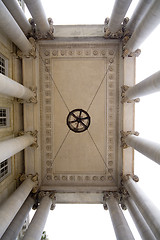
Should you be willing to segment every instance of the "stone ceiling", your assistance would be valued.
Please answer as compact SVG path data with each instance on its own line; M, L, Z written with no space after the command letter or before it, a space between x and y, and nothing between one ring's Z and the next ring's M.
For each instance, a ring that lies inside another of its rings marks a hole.
M122 167L122 157L119 153L119 111L119 43L116 39L107 41L101 38L95 41L91 41L84 39L79 40L75 39L68 41L41 41L39 45L40 49L40 85L41 107L41 138L42 182L42 186L49 190L54 190L59 192L84 191L99 191L112 190L116 189L119 183L118 177L119 171ZM66 122L67 117L70 111L75 109L83 109L89 114L91 122L89 128L85 131L80 133L76 133L69 129Z

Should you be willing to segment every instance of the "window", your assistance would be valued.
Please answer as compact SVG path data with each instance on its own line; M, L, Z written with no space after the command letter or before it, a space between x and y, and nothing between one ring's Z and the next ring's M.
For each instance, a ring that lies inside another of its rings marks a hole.
M0 54L0 73L4 74L5 75L9 74L8 73L8 61L4 56Z
M4 160L4 161L0 163L0 182L5 178L11 173L11 159L8 159Z
M0 108L0 128L4 127L8 127L10 125L9 122L10 122L9 119L9 108Z

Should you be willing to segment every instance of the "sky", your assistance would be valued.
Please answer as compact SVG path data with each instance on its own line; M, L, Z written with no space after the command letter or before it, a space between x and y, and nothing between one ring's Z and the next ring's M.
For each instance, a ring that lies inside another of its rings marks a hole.
M114 240L116 239L109 215L109 212L104 210L102 205L58 205L58 203L54 211L50 211L45 229L50 240L60 240L64 239L77 240L85 240L90 239L94 240L101 239L107 239ZM54 0L56 1L48 0L42 0L47 17L52 17L54 24L103 24L106 17L110 17L114 2L113 0L98 0L100 1L86 0L77 1L73 0ZM141 102L136 104L135 130L139 132L140 136L160 143L160 112L159 110L160 94L158 93L141 98ZM141 55L136 60L136 81L137 83L159 70L159 61L158 56L160 52L160 27L159 25L140 47L141 51ZM142 187L144 191L159 209L160 196L159 183L160 181L159 166L139 153L135 151L135 174L139 176L140 180L137 184ZM129 211L123 211L136 240L140 240L141 239L128 212ZM127 15L130 18L137 3L137 0L133 0Z

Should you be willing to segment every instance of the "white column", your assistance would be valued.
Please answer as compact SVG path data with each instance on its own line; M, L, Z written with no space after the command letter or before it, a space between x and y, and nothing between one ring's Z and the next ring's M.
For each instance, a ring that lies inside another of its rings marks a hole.
M30 98L34 98L35 95L34 94L31 90L18 83L15 81L0 73L0 94L4 94L5 95L22 99L27 100L32 99Z
M133 240L134 238L132 233L125 218L121 209L120 208L116 198L114 197L112 193L111 193L110 197L106 198L107 205L108 207L112 222L116 236L117 240Z
M18 3L18 1L16 0L11 0L13 1L7 0L2 0L5 5L20 27L24 33L24 34L28 34L31 30L31 26L28 21L24 13L24 12Z
M142 20L140 24L139 24L137 28L125 46L128 51L128 53L136 51L147 37L150 35L153 30L157 27L160 22L160 2L159 0L155 0L155 1L145 16Z
M34 143L34 137L27 133L25 135L14 138L13 138L3 141L0 142L0 162L5 161L3 160L7 159L12 156L29 146Z
M23 239L24 240L39 240L41 238L43 230L45 226L45 222L46 223L50 208L51 208L52 202L51 198L48 196L44 196L46 197L43 197L37 210L27 230Z
M26 37L14 19L11 15L7 8L5 6L1 0L0 2L0 27L1 29L7 36L20 50L24 52L28 52L32 49L32 45L31 44Z
M41 0L24 0L24 1L26 4L33 18L35 23L36 23L37 27L40 31L42 33L46 33L50 30L50 26L48 22L42 5Z
M29 196L24 203L20 209L11 223L5 232L1 239L2 240L15 240L17 237L20 231L23 226L24 222L26 219L34 203L35 202L33 198Z
M159 71L155 73L142 81L134 86L129 88L126 92L125 94L128 99L134 99L143 96L151 94L155 92L156 92L160 91L160 71Z
M25 180L16 190L4 203L0 208L0 237L2 237L2 236L11 222L15 216L26 199L32 189L35 185L35 183L29 178Z
M125 199L125 205L126 205L133 220L142 239L145 240L147 239L152 240L156 240L156 239L146 222L138 209L134 202L131 198L132 197L127 197L129 198Z
M126 144L130 146L136 150L152 160L157 163L160 164L160 144L156 143L146 139L142 138L138 136L132 135L128 135L125 140Z
M127 31L128 29L130 33L133 33L137 27L140 22L146 14L151 5L153 4L154 0L140 0L137 5L136 9L134 11L132 16L127 25Z
M113 8L111 16L109 22L108 26L109 30L113 33L117 33L116 32L121 29L121 24L123 21L126 13L132 1L133 0L116 0Z
M130 176L128 179L129 180L124 180L124 185L128 192L130 196L133 200L141 213L145 220L148 224L153 233L157 239L160 239L160 212L156 207L145 194L140 188L137 183L134 182Z

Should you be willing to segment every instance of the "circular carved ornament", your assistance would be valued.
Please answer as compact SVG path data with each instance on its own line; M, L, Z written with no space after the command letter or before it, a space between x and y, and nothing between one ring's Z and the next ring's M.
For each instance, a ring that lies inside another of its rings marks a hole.
M69 129L76 133L80 133L83 132L88 129L88 128L90 124L90 117L89 115L85 110L81 109L75 109L73 110L68 114L67 119L67 124L69 128Z

